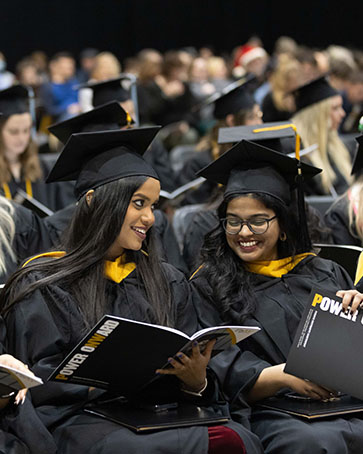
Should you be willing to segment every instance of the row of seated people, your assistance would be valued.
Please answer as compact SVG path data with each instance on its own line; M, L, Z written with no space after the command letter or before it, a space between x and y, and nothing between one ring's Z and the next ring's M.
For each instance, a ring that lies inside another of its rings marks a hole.
M333 452L361 452L363 421L357 414L310 422L272 410L263 410L256 403L287 388L316 399L330 399L335 393L318 385L284 373L284 363L311 287L318 282L344 298L344 307L355 311L363 299L363 295L354 289L349 275L336 263L319 258L312 252L307 226L302 223L301 208L296 205L294 190L297 167L295 159L248 141L243 140L203 170L202 174L207 180L224 185L223 199L218 209L220 226L206 237L202 252L203 264L189 282L171 266L159 260L153 239L154 209L160 193L160 182L154 169L141 156L159 128L145 128L116 131L79 133L71 136L49 177L50 181L74 179L78 203L68 231L61 243L62 250L32 258L9 279L1 295L1 305L5 331L3 341L5 350L26 364L45 381L53 370L100 317L106 313L146 322L176 327L190 334L198 328L234 323L261 327L260 331L238 345L210 359L214 341L210 341L203 352L195 344L190 357L179 351L178 360L170 358L170 369L157 370L160 381L138 394L138 399L145 402L186 401L228 416L230 422L216 427L195 426L138 434L109 420L85 413L83 409L89 401L105 398L104 391L83 386L48 382L31 390L23 405L8 408L3 415L3 427L12 435L3 439L13 444L15 435L24 452L69 453L73 452L114 453L122 446L127 452L186 452L191 453L242 452L319 452L323 449ZM302 171L306 180L318 174L321 170L303 163Z
M162 398L182 400L191 399L194 404L211 407L217 412L226 412L233 419L217 433L223 441L219 452L306 452L318 452L323 448L333 452L343 452L353 443L360 453L361 418L349 417L307 424L301 420L271 411L260 411L255 403L285 388L323 400L332 395L320 386L283 373L283 365L307 296L315 282L324 280L328 289L339 291L346 307L357 308L363 297L354 287L349 275L335 263L321 259L312 253L307 224L303 224L293 196L297 162L286 155L272 152L259 144L243 141L211 163L201 174L212 185L222 184L225 189L217 210L219 225L206 237L202 253L203 265L188 284L183 275L159 260L158 247L154 237L155 207L160 191L159 175L142 156L158 130L149 128L106 131L98 126L100 118L86 125L94 113L80 119L76 118L62 124L65 146L48 179L51 184L76 179L75 189L78 202L65 235L54 244L60 252L34 258L12 275L1 296L1 304L6 330L3 334L4 349L26 364L44 380L101 315L109 313L137 320L174 326L191 335L198 327L229 323L258 325L262 330L251 339L209 361L212 343L202 353L196 345L191 356L180 353L180 361L170 358L171 370L157 372L165 376L162 389L151 389L141 399L157 401ZM150 452L182 452L218 452L212 428L192 426L188 428L138 435L116 424L84 414L82 410L86 403L101 396L101 391L82 387L47 383L34 389L21 406L7 408L3 418L4 428L24 444L24 452L73 452L114 453L122 445L127 452L139 452L147 447ZM305 164L302 169L306 179L318 173L317 169ZM266 260L270 265L263 273L257 265ZM280 315L276 321L270 316L277 311ZM284 277L287 273L291 278L287 287ZM346 423L351 429L349 436L344 430ZM290 294L295 296L295 303L291 304ZM226 403L221 405L222 394Z

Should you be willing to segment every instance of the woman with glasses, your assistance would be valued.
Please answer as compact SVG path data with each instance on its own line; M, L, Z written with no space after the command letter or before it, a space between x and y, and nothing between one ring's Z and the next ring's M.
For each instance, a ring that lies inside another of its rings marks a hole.
M330 399L333 393L319 385L299 378L284 372L284 365L312 287L317 286L332 291L343 298L343 308L351 307L351 311L355 311L362 300L363 295L352 289L354 285L345 271L337 264L320 258L311 251L307 226L304 220L303 203L295 201L294 188L297 170L296 160L243 140L199 174L210 180L225 185L224 199L218 209L219 225L206 236L202 252L202 265L190 280L195 292L195 304L200 323L205 327L227 323L260 326L260 332L239 344L239 348L229 358L235 372L229 375L239 377L241 394L251 405L251 428L261 439L266 453L356 453L363 452L362 419L353 416L306 422L296 417L273 410L261 409L257 405L260 400L288 391L314 399ZM320 170L302 163L302 170L305 180L317 174Z

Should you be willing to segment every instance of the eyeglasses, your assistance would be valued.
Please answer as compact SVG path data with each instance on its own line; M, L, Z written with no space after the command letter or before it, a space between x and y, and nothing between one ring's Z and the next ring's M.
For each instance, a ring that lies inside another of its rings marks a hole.
M236 217L229 217L221 219L223 227L226 232L231 235L235 235L239 233L244 225L246 225L252 233L259 235L265 233L269 227L269 223L277 217L276 215L270 218L257 217L247 220L243 220Z

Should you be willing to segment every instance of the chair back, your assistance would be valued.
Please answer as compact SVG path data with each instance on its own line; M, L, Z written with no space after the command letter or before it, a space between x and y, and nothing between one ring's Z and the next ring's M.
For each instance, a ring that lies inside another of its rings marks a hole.
M331 260L337 263L343 267L348 273L351 277L354 282L355 278L358 260L363 248L357 246L349 245L318 244L313 244L314 248L320 249L319 256L323 258Z

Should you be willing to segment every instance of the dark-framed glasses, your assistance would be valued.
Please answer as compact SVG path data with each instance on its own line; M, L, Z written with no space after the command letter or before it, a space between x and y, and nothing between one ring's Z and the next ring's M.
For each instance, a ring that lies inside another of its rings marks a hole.
M252 233L257 234L262 234L266 232L269 227L269 223L277 217L276 215L270 218L260 217L255 217L248 220L243 220L237 217L231 216L221 219L222 224L224 229L227 233L231 235L235 235L239 233L244 225L246 225Z

